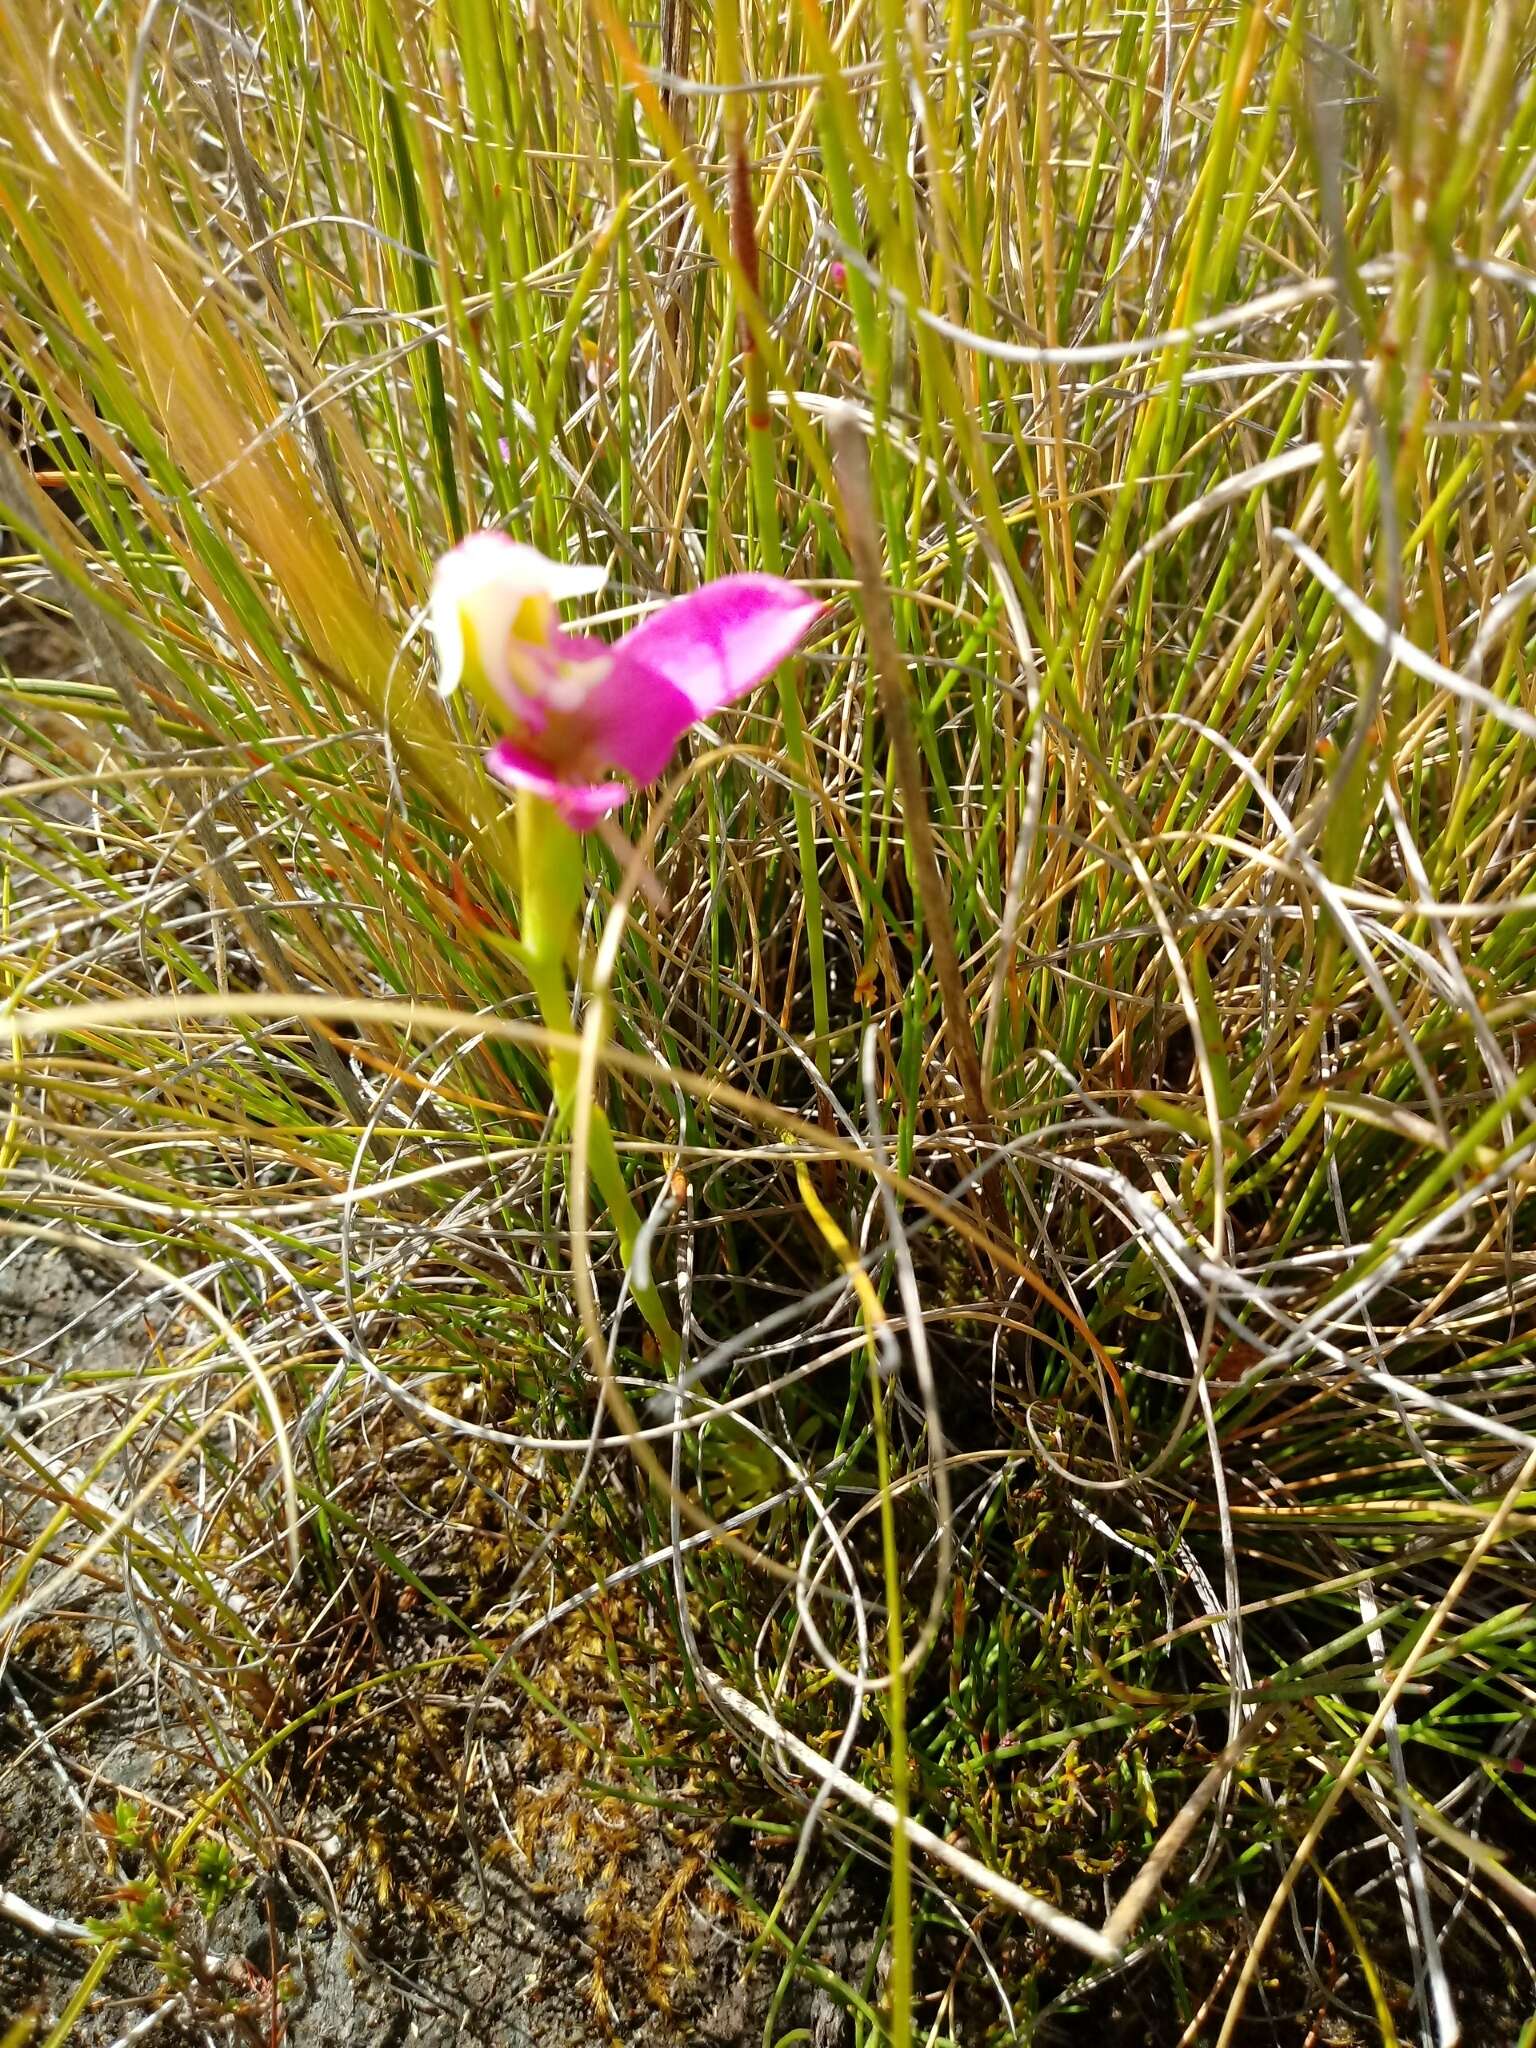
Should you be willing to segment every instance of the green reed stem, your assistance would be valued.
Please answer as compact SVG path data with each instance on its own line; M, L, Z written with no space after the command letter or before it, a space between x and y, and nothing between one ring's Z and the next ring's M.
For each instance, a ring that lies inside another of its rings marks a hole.
M573 950L586 880L580 838L545 802L525 795L517 805L522 907L522 956L545 1026L565 1039L572 1030L572 987L565 962ZM677 1365L681 1343L653 1281L634 1273L633 1262L642 1231L641 1221L630 1194L605 1108L595 1103L591 1113L588 1163L591 1179L614 1225L632 1293L669 1366ZM574 1050L558 1043L549 1051L548 1066L560 1131L571 1130L580 1063Z
M746 303L749 295L762 315L760 259L752 186L737 0L720 0L716 10L719 82L732 90L726 106L725 124L730 174L731 243L741 272L740 350L746 399L747 452L759 556L769 574L782 575L784 564L778 472L768 371ZM805 723L797 663L784 663L779 670L777 684L786 753L794 773L793 803L813 1008L813 1057L820 1071L827 1071L831 1024L823 913Z

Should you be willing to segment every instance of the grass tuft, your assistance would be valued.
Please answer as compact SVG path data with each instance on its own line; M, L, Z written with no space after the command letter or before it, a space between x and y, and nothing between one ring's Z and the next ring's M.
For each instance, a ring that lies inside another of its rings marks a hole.
M1536 1419L1536 866L1530 440L1536 41L1520 0L1367 8L731 0L640 22L600 1L187 11L15 0L0 18L0 639L6 732L0 946L4 1281L0 1646L6 1732L84 1826L88 1905L0 1892L6 1919L70 1957L37 2035L59 2043L115 1999L278 2040L296 1945L271 1931L259 1987L219 1962L239 1900L284 1888L369 1957L446 1955L486 1918L499 1865L577 1901L585 2025L695 2027L691 1907L739 1940L765 2041L919 2042L1453 2041L1528 2034ZM486 523L613 570L599 632L728 570L789 574L829 603L809 650L597 839L572 1028L524 972L514 832L467 709L435 698L419 624L435 554ZM563 1155L611 1129L680 1361L658 1348L626 1285L613 1214ZM112 1733L129 1724L157 1774L104 1793ZM569 1133L549 1096L550 1050L575 1104Z

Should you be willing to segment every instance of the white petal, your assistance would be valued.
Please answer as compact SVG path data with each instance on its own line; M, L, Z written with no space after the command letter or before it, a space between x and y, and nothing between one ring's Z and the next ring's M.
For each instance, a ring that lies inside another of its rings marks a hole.
M539 554L538 559L545 573L544 589L551 598L558 602L571 598L598 594L608 582L608 570L605 565L583 564L561 564ZM529 554L537 554L531 548Z
M603 566L558 563L527 544L488 528L470 536L439 559L433 578L428 617L438 656L439 692L446 696L459 686L467 660L475 659L499 693L506 695L514 688L506 654L520 610L529 597L541 597L553 603L598 592L608 580Z
M458 606L451 594L435 581L428 607L428 624L436 649L438 675L435 687L440 696L448 698L457 690L462 679L464 664L464 639Z

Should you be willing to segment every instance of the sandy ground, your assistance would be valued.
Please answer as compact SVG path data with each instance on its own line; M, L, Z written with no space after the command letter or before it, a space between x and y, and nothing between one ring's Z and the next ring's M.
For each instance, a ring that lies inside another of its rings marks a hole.
M376 1760L366 1818L330 1811L316 1792L275 1771L257 1789L268 1854L202 1934L191 1900L183 1903L185 1946L207 1945L211 1994L191 2001L238 2008L241 2018L193 2019L152 1957L123 1956L108 1972L70 2038L91 2045L131 2039L285 2041L293 2048L373 2048L384 2043L470 2041L501 2048L759 2040L780 1974L772 1959L747 1972L751 1927L709 1870L716 1838L672 1813L587 1792L581 1751L563 1746L557 1726L532 1715L486 1745L489 1799L472 1818L479 1856L439 1810L428 1847L399 1729L385 1720L350 1746L350 1771ZM0 1678L0 1886L61 1926L55 1939L0 1916L0 2013L56 2024L98 1948L69 1936L67 1924L111 1917L117 1889L147 1876L143 1854L115 1855L103 1827L126 1798L171 1836L201 1790L216 1782L217 1715L201 1732L190 1722L186 1679L157 1665L155 1621L118 1587L75 1585L52 1618L19 1634ZM30 1368L29 1406L64 1360L115 1368L150 1336L136 1295L72 1254L27 1246L0 1256L0 1383ZM7 1568L44 1514L28 1482L28 1450L58 1459L61 1426L17 1425L0 1411L0 1525ZM816 2048L841 2042L847 2024L825 1996L799 1990L778 2008L776 2034L798 2025ZM858 1966L844 1906L818 1934L820 1953L845 1970ZM780 1866L759 1857L753 1889L770 1904ZM738 1831L722 1848L734 1863L752 1848ZM495 1814L519 1816L494 1845ZM94 1436L87 1417L73 1417L83 1444ZM409 1879L426 1871L414 1900Z

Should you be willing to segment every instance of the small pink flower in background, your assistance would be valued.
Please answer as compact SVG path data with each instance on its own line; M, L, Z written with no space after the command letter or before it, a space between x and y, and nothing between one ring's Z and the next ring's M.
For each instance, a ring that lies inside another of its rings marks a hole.
M506 732L485 758L497 779L549 801L574 829L587 829L625 800L627 787L610 776L614 769L643 785L660 776L685 731L746 694L794 651L823 608L786 580L763 575L730 575L665 604L613 644L563 631L557 608L562 601L598 591L607 578L603 569L560 564L498 532L482 531L443 555L434 576L429 611L444 696L465 681Z
M847 281L847 270L843 260L834 258L829 262L827 271L828 279L834 289L840 291L845 288Z

